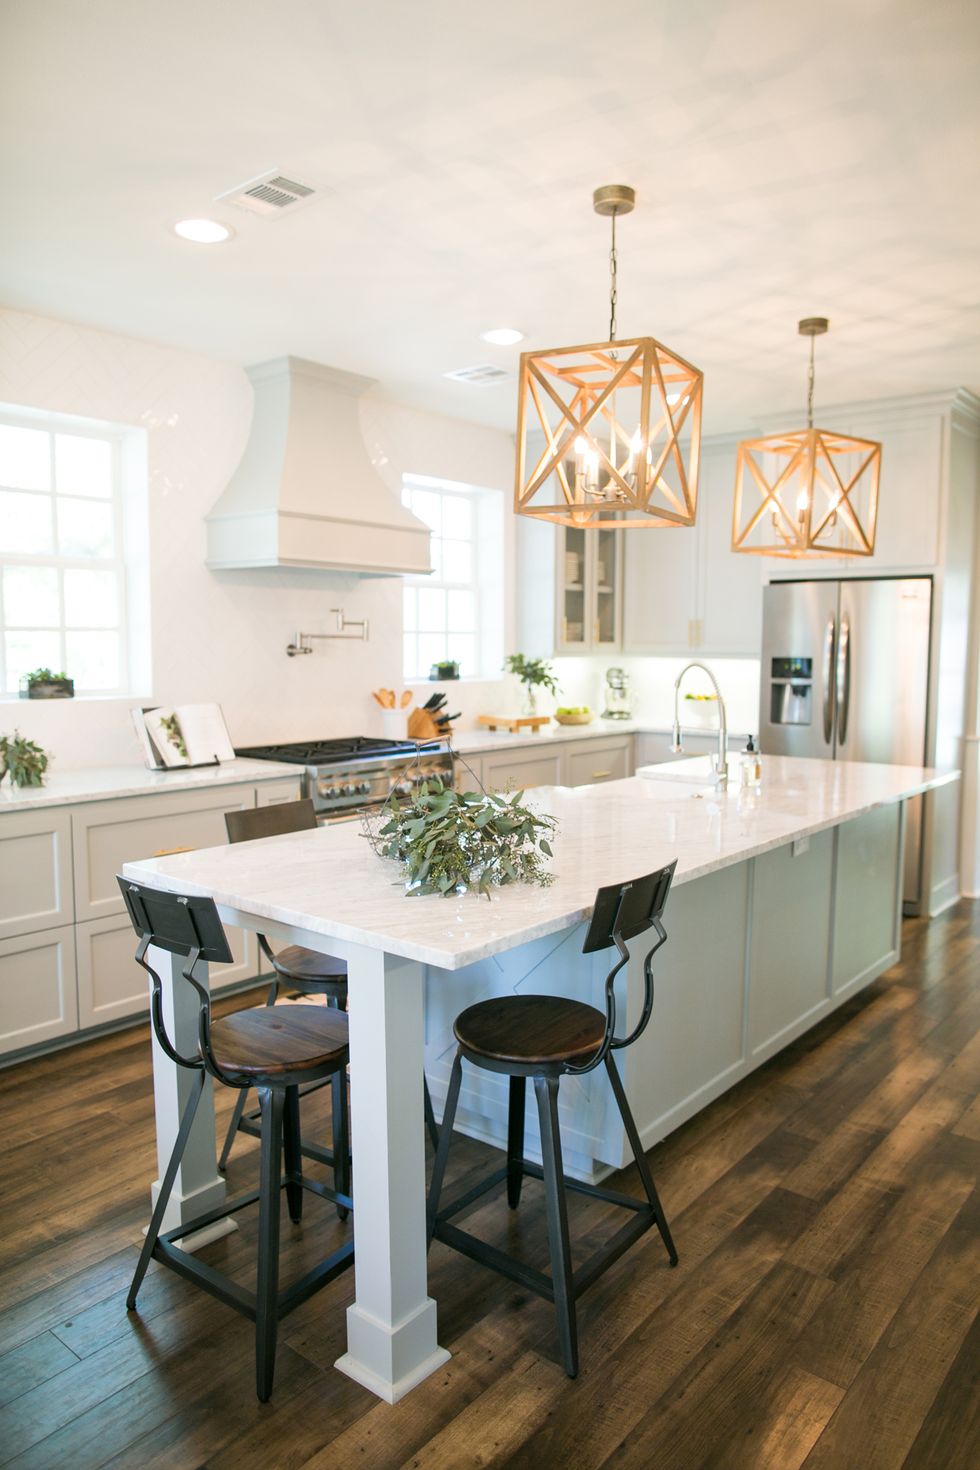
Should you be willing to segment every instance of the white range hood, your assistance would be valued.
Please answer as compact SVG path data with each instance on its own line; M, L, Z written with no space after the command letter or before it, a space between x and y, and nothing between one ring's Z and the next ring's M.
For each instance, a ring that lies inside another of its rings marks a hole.
M285 566L388 575L430 572L429 528L400 504L372 466L359 428L358 399L372 384L373 380L296 357L284 357L247 368L255 393L252 427L244 455L229 484L207 518L207 564L214 569Z

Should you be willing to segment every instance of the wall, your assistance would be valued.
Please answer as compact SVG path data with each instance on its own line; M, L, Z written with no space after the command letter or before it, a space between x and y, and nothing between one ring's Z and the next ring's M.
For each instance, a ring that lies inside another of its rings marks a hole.
M371 688L401 686L401 581L293 569L212 573L205 568L205 518L241 456L251 420L252 389L239 365L30 314L0 309L0 401L130 425L146 430L148 459L153 688L134 691L143 702L220 701L236 744L355 733L380 733L380 712L370 697ZM396 492L406 471L499 488L508 495L513 470L513 440L506 433L406 408L368 396L361 406L365 440L380 474ZM51 750L62 768L140 759L128 712L135 699L79 699L58 704L0 703L0 730L16 726ZM331 631L331 608L341 606L350 618L371 620L370 642L320 644L312 657L289 660L284 649L296 631ZM466 683L466 706L487 707L495 689ZM512 563L511 517L507 514L507 577ZM509 581L504 605L514 602Z

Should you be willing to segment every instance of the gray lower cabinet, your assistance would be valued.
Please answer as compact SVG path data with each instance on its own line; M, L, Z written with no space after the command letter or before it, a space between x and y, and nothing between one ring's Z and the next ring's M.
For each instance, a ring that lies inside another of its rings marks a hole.
M0 940L0 1017L2 1021L0 1052L19 1050L55 1040L76 1031L78 1026L74 925L66 925Z
M487 791L506 791L545 785L562 784L560 746L550 746L546 749L536 750L531 747L523 747L510 751L485 753L482 759L482 779Z
M632 774L632 736L604 740L596 739L564 747L564 785L575 786L624 779Z
M65 808L47 811L42 809L0 815L0 940L71 923L74 917L70 816Z
M300 780L283 778L266 782L169 792L130 798L108 798L62 807L0 814L0 1054L19 1052L89 1028L116 1023L146 1012L148 1004L148 979L134 961L135 940L115 878L126 862L181 849L224 844L224 812L296 799ZM212 985L215 991L261 974L254 935L228 929L234 964L213 970Z

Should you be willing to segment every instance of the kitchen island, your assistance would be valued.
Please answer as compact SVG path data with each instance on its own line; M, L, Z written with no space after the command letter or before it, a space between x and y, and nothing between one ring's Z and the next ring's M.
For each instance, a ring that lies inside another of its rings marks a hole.
M452 1017L476 998L523 989L599 1000L606 956L581 956L581 932L597 889L679 860L665 921L670 939L657 965L655 1018L639 1044L626 1053L625 1083L647 1147L895 963L899 952L904 801L957 778L921 768L768 758L761 792L726 791L643 775L595 787L537 789L527 799L559 820L552 886L506 888L486 898L406 898L396 868L376 858L355 824L127 864L125 875L160 888L213 896L225 921L343 957L349 965L356 1300L348 1311L348 1351L337 1366L392 1403L444 1362L426 1282L424 1207L423 1053L437 1098L452 1056ZM623 1142L602 1082L593 1074L565 1084L562 1123L569 1168L589 1178L624 1161ZM215 1168L213 1117L202 1109L174 1194L168 1227L222 1203L225 1185ZM504 1135L506 1104L498 1078L468 1078L459 1120L467 1130L496 1142ZM175 1137L189 1074L181 1074L154 1048L158 1149L161 1174ZM179 1047L196 1046L195 997L169 956L157 952L155 964L167 983L167 1013ZM633 964L623 980L623 1001L632 1020L643 981Z

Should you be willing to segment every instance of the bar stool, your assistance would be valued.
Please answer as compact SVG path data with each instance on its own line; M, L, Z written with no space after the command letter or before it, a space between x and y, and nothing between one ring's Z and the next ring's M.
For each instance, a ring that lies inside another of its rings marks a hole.
M158 1043L173 1063L194 1072L196 1081L186 1105L126 1301L132 1312L151 1257L161 1262L255 1322L256 1392L261 1402L269 1399L273 1386L278 1321L353 1264L354 1242L346 1243L283 1292L278 1287L280 1190L285 1187L290 1219L301 1221L304 1189L351 1209L351 1198L303 1177L299 1124L299 1084L343 1075L348 1057L347 1015L316 1006L241 1011L212 1022L208 990L194 977L198 962L230 963L233 958L213 899L165 893L121 878L117 879L139 941L135 959L152 978L151 1021ZM204 1088L205 1072L227 1087L257 1089L261 1115L260 1187L165 1234L160 1229ZM177 1241L258 1200L259 1206L258 1266L254 1294L176 1245ZM181 974L199 996L199 1044L196 1056L183 1056L170 1041L163 1018L161 979L145 957L150 945L186 958Z
M302 995L325 995L328 1007L345 1009L348 995L347 962L294 944L274 952L264 934L258 934L258 944L275 973L265 1004L273 1007L283 986ZM224 817L230 844L318 828L313 801L303 799L259 808L230 811ZM336 1186L343 1194L350 1194L349 1165L342 1162L349 1157L345 1076L341 1072L332 1078L333 1149L329 1150L305 1141L301 1149L306 1156L334 1168ZM247 1092L242 1090L235 1105L218 1162L219 1170L224 1173L237 1132L259 1135L259 1113L246 1114ZM433 1148L438 1146L438 1132L427 1083L424 1087L425 1118ZM304 1089L302 1096L323 1084Z
M635 1043L648 1025L653 1005L652 958L667 938L661 918L677 862L633 882L599 889L583 952L588 954L615 945L619 955L605 981L605 1011L568 998L536 995L512 995L475 1004L460 1014L453 1025L458 1047L452 1070L428 1202L429 1241L437 1239L555 1303L562 1358L569 1378L578 1375L578 1357L575 1303L578 1296L655 1224L674 1267L677 1254L612 1053ZM564 1177L558 1119L558 1092L561 1076L586 1074L604 1064L628 1139L646 1199L640 1199ZM460 1090L463 1059L475 1066L510 1077L507 1163L444 1208L439 1205ZM453 1216L505 1180L509 1207L517 1208L525 1175L544 1181L551 1265L550 1277L450 1223ZM565 1192L566 1188L629 1209L634 1215L584 1266L572 1269ZM625 1037L616 1036L615 979L631 957L626 944L652 929L657 938L644 957L644 1004L637 1026ZM540 1123L542 1168L523 1159L526 1079L533 1079Z

